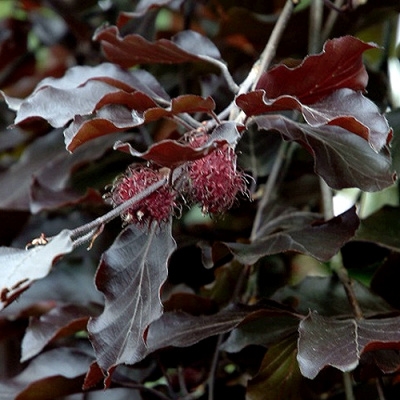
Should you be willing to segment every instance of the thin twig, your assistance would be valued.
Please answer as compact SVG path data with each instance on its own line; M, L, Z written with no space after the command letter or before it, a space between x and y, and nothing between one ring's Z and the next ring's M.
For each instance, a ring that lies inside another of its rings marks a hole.
M202 54L201 59L202 59L218 67L221 71L228 85L228 86L233 93L237 93L239 89L239 87L234 80L229 71L225 63L224 62L208 56Z
M339 12L335 9L331 9L331 10L327 18L325 25L322 30L321 36L322 42L324 42L328 39L333 28L339 15ZM344 0L336 0L334 4L335 8L339 9L343 6Z
M310 16L308 42L308 50L309 54L314 54L320 51L322 43L320 35L321 35L322 24L323 16L323 4L322 0L312 0L310 7Z
M162 400L170 400L172 399L161 392L152 388L146 386L142 384L139 384L128 381L122 380L117 380L113 378L113 383L117 384L123 387L128 388L135 389L142 392L147 392L152 394Z
M118 206L107 213L88 223L72 230L71 233L71 238L79 243L83 243L82 240L86 237L89 232L96 231L99 226L107 223L114 219L133 205L138 202L142 200L161 187L167 183L167 178L164 178L159 181L151 185L145 189L141 192L131 198ZM88 241L87 237L85 241Z
M333 195L332 190L321 177L319 177L319 181L321 194L321 200L323 213L324 217L326 220L330 219L334 217L333 199Z
M219 354L219 350L224 336L225 335L222 334L218 335L218 337L217 342L214 353L210 368L209 374L208 385L208 400L214 400L215 375L218 364Z
M345 396L346 400L355 400L354 394L353 391L353 387L352 378L349 372L344 372L343 375L343 383L345 392Z
M377 378L376 379L376 384L379 400L386 400L383 388L383 384L382 379L383 378L379 377Z
M259 67L257 75L252 87L253 91L256 86L261 76L269 67L276 53L277 46L286 27L288 23L292 13L293 9L293 4L292 0L287 0L285 5L276 23L266 46L262 54L261 54Z
M289 142L283 141L282 142L275 159L270 173L267 181L263 190L263 194L260 202L258 208L257 213L254 220L251 234L250 239L254 240L261 224L264 209L271 200L272 196L279 174L282 165L285 159L289 144Z

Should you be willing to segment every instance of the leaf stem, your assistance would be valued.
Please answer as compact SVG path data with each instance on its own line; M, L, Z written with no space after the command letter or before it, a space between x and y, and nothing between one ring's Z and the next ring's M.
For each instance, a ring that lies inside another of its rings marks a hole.
M239 87L235 82L233 78L228 69L227 65L223 62L211 57L204 55L203 54L200 58L218 67L221 71L230 89L233 93L237 93L239 89Z
M355 400L354 394L353 391L353 386L351 374L348 372L343 372L343 383L345 392L345 396L346 400Z

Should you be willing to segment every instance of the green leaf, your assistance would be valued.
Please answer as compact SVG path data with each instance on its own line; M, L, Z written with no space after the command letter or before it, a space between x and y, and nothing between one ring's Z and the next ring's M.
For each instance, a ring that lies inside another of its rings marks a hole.
M266 399L273 400L298 400L302 399L300 392L300 386L302 378L296 359L297 335L292 335L269 348L263 360L258 374L249 382L248 386L246 400L262 400Z

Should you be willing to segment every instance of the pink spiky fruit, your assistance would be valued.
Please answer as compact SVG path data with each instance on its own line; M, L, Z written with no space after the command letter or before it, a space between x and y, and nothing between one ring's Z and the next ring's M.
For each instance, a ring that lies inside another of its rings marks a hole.
M193 201L201 205L203 213L217 214L221 214L233 206L238 194L247 192L245 174L237 170L237 157L232 147L227 143L204 157L191 163L189 169L189 175L191 183L191 196ZM205 144L208 140L208 136L204 134L190 138L190 143L196 148Z
M170 186L166 184L143 199L135 203L121 214L122 220L126 223L133 223L142 226L149 225L156 220L159 224L167 222L174 213L176 205L176 193ZM125 202L155 183L164 178L163 173L159 170L141 166L130 166L124 175L120 176L114 183L109 197L112 203L115 207Z

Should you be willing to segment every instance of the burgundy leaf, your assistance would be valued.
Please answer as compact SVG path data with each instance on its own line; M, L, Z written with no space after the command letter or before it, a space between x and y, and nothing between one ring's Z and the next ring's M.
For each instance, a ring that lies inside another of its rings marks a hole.
M21 373L14 377L0 382L0 395L2 399L28 400L34 399L53 400L51 399L61 398L70 394L81 392L83 377L87 370L92 360L88 355L78 350L69 348L57 348L40 355L31 362Z
M393 184L393 174L391 170L390 154L384 148L380 153L376 153L365 140L338 126L330 126L312 127L306 124L295 122L281 115L266 115L253 117L259 129L279 131L286 140L298 142L314 155L316 173L322 177L330 187L337 189L352 187L357 187L365 191L376 191L381 190Z
M306 57L299 66L292 68L280 65L270 70L263 74L258 83L256 89L264 89L268 99L275 99L283 95L287 95L294 96L304 104L311 104L316 102L337 90L343 88L348 88L357 91L364 91L368 81L368 76L362 61L362 55L364 51L379 47L375 44L371 43L365 43L355 37L349 36L342 37L330 40L325 43L323 51L319 54Z
M122 38L119 33L118 28L114 26L101 28L94 34L94 40L100 41L104 52L108 60L125 68L129 68L138 64L153 63L179 63L212 59L220 61L221 57L219 51L211 41L207 38L194 31L183 31L179 33L170 40L165 39L161 39L153 43L148 41L141 36L136 34L131 34Z
M22 342L22 348L21 363L35 356L41 352L45 346L57 338L72 335L78 331L85 330L89 316L93 314L94 310L83 306L67 305L68 306L55 307L46 314L40 316L31 318L30 322Z
M318 260L325 261L329 260L333 255L337 253L342 246L353 237L359 224L358 218L354 207L346 212L328 221L322 222L315 220L311 220L314 216L307 213L296 213L296 215L289 213L272 221L267 221L266 225L260 229L252 243L248 244L242 243L225 243L230 250L239 261L244 264L253 264L262 257L287 251L294 251L310 255Z
M385 117L381 115L376 105L359 92L344 88L336 91L315 103L308 105L302 104L297 98L287 95L283 95L275 99L270 100L266 98L266 91L260 90L241 95L236 100L237 103L248 116L264 113L295 109L301 112L306 122L311 126L317 128L326 125L338 126L361 137L370 143L374 150L378 151L383 148L391 138L389 125Z
M367 368L372 365L373 365L379 368L383 373L388 374L394 373L400 370L400 351L397 349L378 349L380 350L370 351L365 352L361 355L360 362L360 368Z
M215 107L215 101L210 97L204 98L200 96L194 95L183 95L171 100L171 106L167 108L155 107L150 108L146 110L143 114L146 122L151 122L166 117L171 117L180 113L191 113L202 112L209 113L213 111Z
M148 232L142 231L131 224L118 236L114 243L103 255L96 276L96 284L98 289L105 294L105 307L103 313L99 316L90 320L88 328L99 366L110 374L111 370L117 365L123 363L132 364L140 360L145 356L147 349L145 334L149 324L162 315L162 305L160 301L160 289L167 276L167 262L175 247L175 243L171 235L171 226L169 225L159 231L154 227Z
M119 141L115 143L114 148L130 154L135 157L139 157L157 164L163 166L174 168L186 162L199 159L227 143L232 144L236 142L239 137L239 133L237 125L232 122L227 122L216 127L205 145L194 149L190 144L180 143L174 140L164 140L153 145L145 152L141 153L134 149L130 144Z
M142 125L144 123L144 119L134 110L130 110L124 106L114 104L105 106L89 117L84 117L79 115L75 116L74 120L64 132L66 148L71 152L84 143L90 140L112 133L125 130Z
M361 353L365 351L388 348L400 348L400 317L396 317L377 319L365 319L357 320L353 319L339 320L333 318L321 316L314 312L300 323L299 332L298 355L297 357L302 374L306 377L312 379L326 366L332 366L344 372L353 370L358 366Z
M296 358L296 337L293 335L271 346L265 355L257 375L249 381L246 395L246 399L251 400L259 400L267 398L278 400L298 400L301 387L301 376Z
M87 390L95 386L104 379L104 375L103 372L95 360L90 366L85 377L84 383L82 387L83 390Z
M38 245L27 250L8 247L0 247L0 265L2 265L2 273L0 276L0 281L1 299L0 310L12 302L36 280L41 279L48 275L54 263L59 257L73 251L73 246L71 238L71 231L64 230L55 236L45 245Z
M141 92L136 92L132 94L121 92L116 92L105 96L97 105L107 104L89 116L76 116L71 124L64 132L67 149L72 152L79 146L85 142L101 136L139 126L143 124L157 120L164 117L169 117L180 113L211 112L215 107L215 103L211 97L205 98L194 95L190 95L180 96L172 100L171 107L165 108L157 107L154 101Z

